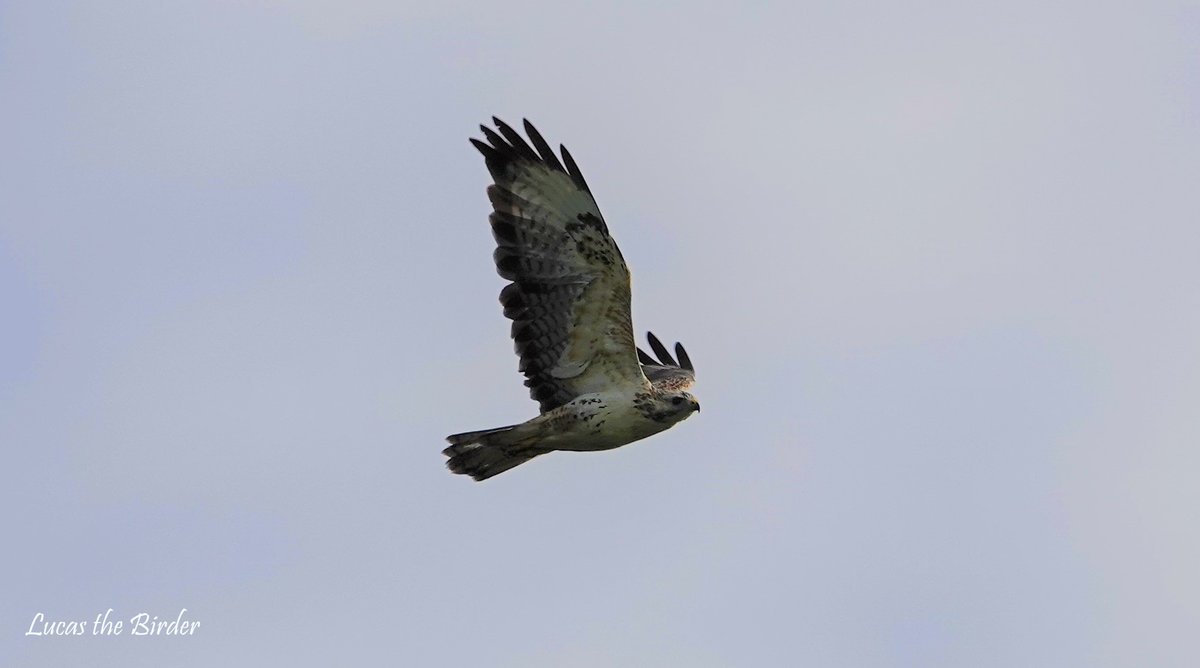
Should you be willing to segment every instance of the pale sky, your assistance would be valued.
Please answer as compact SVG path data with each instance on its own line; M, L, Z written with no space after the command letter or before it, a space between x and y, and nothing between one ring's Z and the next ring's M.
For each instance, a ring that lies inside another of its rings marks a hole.
M0 666L299 666L509 666L1191 667L1200 664L1200 95L1200 6L1195 3L623 3L169 2L0 2L0 439L3 444ZM548 455L481 484L445 471L444 435L533 417L498 302L482 159L466 141L494 114L515 123L528 116L548 139L572 149L634 274L634 327L685 343L697 367L703 413L658 436L609 453ZM139 612L201 621L193 637L91 636L91 620L108 609L126 622ZM52 621L88 620L85 637L25 636L37 612Z

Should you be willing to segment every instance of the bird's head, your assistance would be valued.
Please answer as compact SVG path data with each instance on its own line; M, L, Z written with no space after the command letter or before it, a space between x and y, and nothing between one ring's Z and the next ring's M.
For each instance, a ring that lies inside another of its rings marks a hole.
M700 405L697 399L691 394L685 391L664 392L659 398L659 413L668 421L673 423L684 420L694 412L700 412Z

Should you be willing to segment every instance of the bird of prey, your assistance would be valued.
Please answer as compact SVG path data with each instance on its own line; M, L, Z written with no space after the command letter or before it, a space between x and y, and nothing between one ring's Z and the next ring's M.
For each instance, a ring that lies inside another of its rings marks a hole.
M450 470L482 481L551 451L595 451L615 448L666 430L701 409L697 400L688 391L695 379L694 368L682 344L675 344L676 359L651 332L647 338L656 358L636 347L631 321L630 276L624 260L575 161L565 147L560 145L561 161L535 127L526 120L523 126L532 145L510 126L493 117L496 130L481 125L485 141L469 140L482 154L494 183L486 191L493 207L489 220L497 247L493 256L499 275L510 282L499 294L505 317L512 320L511 335L531 397L540 404L540 415L520 424L451 435L443 452Z

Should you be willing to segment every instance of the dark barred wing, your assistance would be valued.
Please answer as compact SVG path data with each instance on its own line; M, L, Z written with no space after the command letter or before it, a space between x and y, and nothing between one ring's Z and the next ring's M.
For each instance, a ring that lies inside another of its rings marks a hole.
M647 332L647 339L657 359L638 347L637 352L644 374L658 390L686 390L695 383L695 371L690 359L681 343L675 343L675 350L678 362L652 332Z
M560 147L562 161L528 120L523 124L532 146L508 125L493 117L497 130L481 126L486 141L470 140L481 153L495 183L487 191L494 210L489 219L497 246L494 257L498 273L511 282L499 294L505 316L513 321L511 332L531 397L539 402L542 413L562 405L581 394L602 391L621 384L641 387L648 385L637 359L630 318L630 274L577 165L565 147Z

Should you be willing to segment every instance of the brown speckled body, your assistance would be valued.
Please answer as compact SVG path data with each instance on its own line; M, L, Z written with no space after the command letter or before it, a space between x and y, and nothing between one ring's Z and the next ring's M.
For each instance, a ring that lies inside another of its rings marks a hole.
M649 397L648 393L637 393L632 397L627 394L609 392L583 395L560 407L541 415L517 428L523 430L528 425L531 435L535 433L540 446L556 450L591 451L612 449L639 440L668 429L687 415L674 420L654 419L653 412L646 410L648 402L637 403L636 396Z

